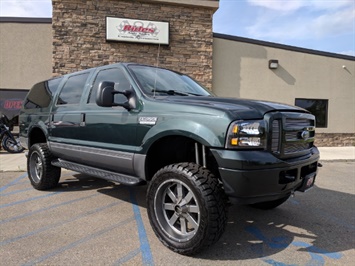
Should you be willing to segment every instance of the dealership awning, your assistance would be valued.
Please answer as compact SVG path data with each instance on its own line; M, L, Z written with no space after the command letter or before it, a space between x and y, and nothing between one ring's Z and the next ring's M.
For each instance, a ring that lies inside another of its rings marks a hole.
M4 114L5 115L10 119L11 119L16 116L18 116L24 99L28 92L28 90L8 89L0 89L0 113Z

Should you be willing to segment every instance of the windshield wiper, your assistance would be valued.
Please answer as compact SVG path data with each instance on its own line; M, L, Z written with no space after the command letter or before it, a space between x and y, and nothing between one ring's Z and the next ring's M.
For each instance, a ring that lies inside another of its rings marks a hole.
M170 95L188 96L190 95L189 93L181 92L173 90L165 90L153 89L152 92L155 93L153 92L164 93Z
M165 93L169 95L173 95L186 96L191 96L189 95L198 96L204 96L199 94L188 92L184 92L172 90L162 90L156 89L154 90L153 88L152 92Z

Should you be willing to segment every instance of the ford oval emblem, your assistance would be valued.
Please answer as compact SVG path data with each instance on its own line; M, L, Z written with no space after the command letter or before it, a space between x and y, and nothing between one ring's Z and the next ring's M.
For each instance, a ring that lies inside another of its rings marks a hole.
M309 131L303 131L301 134L302 139L307 140L310 136L310 135Z

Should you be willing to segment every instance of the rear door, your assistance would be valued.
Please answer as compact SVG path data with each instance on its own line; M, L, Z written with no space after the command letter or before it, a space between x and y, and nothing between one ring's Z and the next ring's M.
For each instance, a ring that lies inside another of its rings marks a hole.
M52 149L59 157L70 160L80 162L81 160L81 151L80 146L82 145L80 128L82 120L82 107L83 95L85 88L89 85L87 81L90 75L90 71L83 71L69 76L65 82L57 98L56 103L52 108L51 116L49 141Z

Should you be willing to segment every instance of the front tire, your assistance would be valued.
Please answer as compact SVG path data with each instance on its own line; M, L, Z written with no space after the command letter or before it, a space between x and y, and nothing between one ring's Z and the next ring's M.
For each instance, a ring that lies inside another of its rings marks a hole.
M53 158L51 153L46 143L40 143L32 145L31 147L28 155L27 162L28 176L31 182L32 186L36 189L41 190L45 190L50 189L56 187L59 181L61 172L61 168L50 165Z
M186 255L191 255L197 253L216 242L225 230L227 218L227 209L224 194L220 184L210 171L193 163L181 163L164 167L156 173L149 185L147 194L148 216L152 227L159 240L167 247L175 252Z

